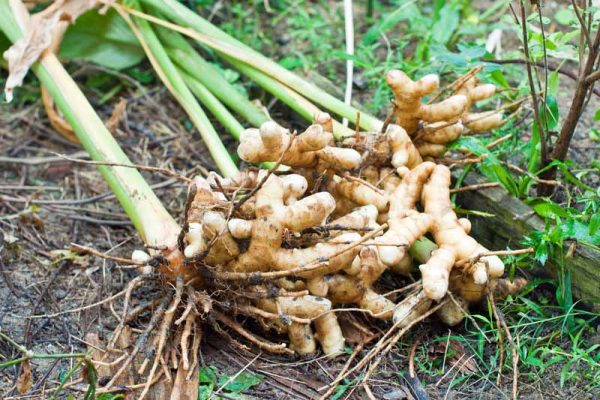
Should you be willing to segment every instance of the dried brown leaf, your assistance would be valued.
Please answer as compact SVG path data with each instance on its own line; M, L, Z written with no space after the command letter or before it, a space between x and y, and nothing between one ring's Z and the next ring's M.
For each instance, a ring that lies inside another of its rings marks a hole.
M44 51L52 46L55 35L66 26L64 22L71 23L83 13L95 7L100 3L96 0L57 0L41 12L31 17L26 27L27 33L4 53L4 59L8 62L9 72L5 87L5 94L7 102L12 101L14 88L21 85L23 80L29 69L40 57ZM23 16L23 3L14 0L9 2L16 16ZM25 22L21 18L21 23Z
M447 363L451 368L455 368L462 373L467 374L472 374L478 371L478 367L476 362L474 359L474 355L469 352L459 340L450 340L446 342L441 341L436 343L430 348L431 357L447 357Z
M17 381L17 390L19 394L23 394L27 393L30 389L32 384L30 361L26 360L21 363L21 373Z
M75 144L79 143L79 141L75 134L73 129L69 123L65 120L57 109L56 110L55 104L52 98L46 90L45 86L42 85L40 86L41 90L42 100L44 107L49 119L51 126L62 136L70 142Z
M106 123L107 129L114 135L118 127L119 122L123 116L126 110L127 102L125 99L121 99L114 109L109 119Z

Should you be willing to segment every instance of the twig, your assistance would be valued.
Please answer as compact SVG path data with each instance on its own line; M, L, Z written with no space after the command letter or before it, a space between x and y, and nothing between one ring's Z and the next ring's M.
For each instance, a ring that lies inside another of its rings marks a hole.
M73 243L71 243L71 248L75 248L81 254L88 254L108 260L114 261L120 264L135 265L144 265L144 263L142 262L135 261L132 259L114 256L109 255L98 251L90 247L85 246Z
M140 284L145 279L150 277L145 275L140 275L135 278L129 283L127 288L109 297L89 305L84 306L51 314L36 315L28 316L18 316L19 318L30 319L50 318L54 318L58 316L72 313L76 313L82 311L96 307L109 302L127 293L130 286L136 286Z
M513 170L519 173L525 174L533 180L537 182L545 185L558 186L562 186L562 182L555 180L549 180L540 178L533 174L515 165L505 162L500 162L508 167L508 168Z
M219 279L228 280L234 280L241 281L246 280L250 282L254 282L263 280L274 279L291 276L298 276L303 273L312 272L328 265L328 261L350 250L375 236L388 227L386 222L375 230L365 235L360 239L346 246L332 254L326 259L316 259L303 266L298 267L290 270L263 272L229 272L225 271L221 272L217 272L211 271L210 274L212 274Z
M402 329L393 337L389 341L387 345L379 355L377 359L371 365L367 371L363 379L363 382L367 382L372 374L377 368L381 361L400 339L403 335L415 325L419 323L427 318L438 310L443 306L450 300L446 299L430 309L426 312L420 316L409 323L406 327Z
M350 366L352 362L356 357L362 350L366 344L367 340L363 340L357 345L343 367L338 374L336 380L340 377L344 375ZM320 400L324 400L330 397L336 389L338 385L337 384L333 385L333 383L329 388L326 393L323 394L320 398Z
M343 178L348 179L346 180L357 182L369 188L382 196L385 192L383 190L360 178L355 176L353 176L346 172L342 174Z
M461 267L465 265L470 265L474 264L478 262L480 258L484 257L495 256L504 256L515 255L526 254L534 252L534 249L530 247L530 248L514 250L494 251L481 253L473 257L466 259L460 260L455 263L455 267Z
M522 30L523 49L525 57L527 61L526 66L527 73L533 105L535 118L538 128L540 138L541 150L541 156L542 164L546 165L548 157L547 142L546 132L544 132L544 128L542 124L536 90L532 72L532 65L530 62L531 59L529 51L527 25L527 19L525 13L525 9L524 0L519 0L521 19L520 23Z
M582 31L586 39L589 50L592 51L592 47L593 43L591 39L590 33L580 12L579 9L578 5L576 4L575 0L571 0L571 2L573 9L580 24L580 28Z
M43 164L61 162L65 160L64 156L40 157L12 157L0 156L0 163L14 164L18 164L31 165L31 166ZM90 156L84 151L80 151L68 156L72 159L77 159L80 157L84 158L88 158Z
M598 70L587 76L589 77L587 77L585 80L586 83L590 84L595 81L599 79L600 79L600 70ZM598 92L600 92L600 89L596 88L592 91L596 94L600 95Z
M533 62L521 59L507 59L503 60L497 59L482 59L479 61L500 64L531 64L540 67L544 67L544 63L540 62ZM550 63L548 63L548 70L555 71L573 80L578 81L578 75L572 71L561 66ZM600 79L600 71L596 71L595 73L587 77L586 82L590 83L595 80ZM596 96L600 96L600 88L594 88L593 92ZM595 78L590 79L594 74Z
M507 134L489 143L485 146L488 149L490 149L501 143L508 140L512 137L512 133Z
M169 176L189 184L193 182L193 180L187 177L181 175L177 173L166 168L148 166L137 164L126 164L110 162L91 161L87 160L76 159L56 153L57 156L65 160L81 164L89 165L102 166L117 167L132 168L144 171L154 172Z
M426 104L431 104L447 91L454 88L454 92L464 85L465 82L478 73L484 68L480 65L474 67L466 73L460 76L453 82L449 84L445 87L438 91L438 93L431 98Z
M245 329L238 323L222 313L215 310L215 316L216 320L221 322L258 347L269 352L279 354L295 354L292 350L288 349L285 344L276 344L262 340L258 339L255 335L249 332Z
M511 345L513 373L512 391L513 399L517 400L518 388L518 366L519 358L516 346L509 328L508 327L501 311L497 308L495 303L493 300L493 296L488 286L486 288L487 296L490 302L494 316L500 323Z
M500 186L501 185L497 182L488 182L484 183L476 184L473 185L465 186L458 188L451 189L449 192L452 193L457 193L461 192L479 190L481 189L492 188Z

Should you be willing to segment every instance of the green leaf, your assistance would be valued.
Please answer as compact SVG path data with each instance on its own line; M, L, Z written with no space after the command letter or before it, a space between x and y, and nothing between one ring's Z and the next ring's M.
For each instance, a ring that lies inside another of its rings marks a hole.
M350 387L352 383L350 382L344 381L344 383L339 385L336 389L335 393L332 395L331 400L336 400L340 399L349 388Z
M544 365L543 364L542 360L534 356L530 356L526 358L525 362L530 365L536 367L540 368Z
M600 227L600 214L596 213L590 218L589 224L588 233L590 236L594 236L598 231Z
M213 392L214 385L201 385L199 386L198 395L198 400L206 400L210 399Z
M566 218L568 218L570 215L567 211L555 203L549 200L541 198L537 198L531 200L527 202L534 210L537 214L545 218L550 218L554 219L556 216Z
M455 67L464 67L468 65L468 61L466 59L463 55L447 51L443 51L437 53L435 57L436 60L443 62Z
M418 8L414 7L413 4L416 0L406 1L395 10L393 12L386 14L385 18L371 27L366 33L363 38L363 45L369 45L377 41L381 35L385 33L403 20L408 20L415 12L419 14Z
M600 121L600 109L597 109L595 113L593 118L595 122L596 121Z
M304 65L302 61L299 57L289 56L285 56L287 57L282 58L279 62L280 65L287 69L292 70L296 68L303 67Z
M577 22L577 18L573 10L571 9L563 8L559 8L556 12L554 16L555 20L560 24L563 25L568 26L576 22Z
M494 82L495 83L505 88L509 88L511 86L510 85L504 74L501 70L497 70L490 73L490 76Z
M2 31L0 31L0 54L3 54L11 45L12 44ZM4 60L1 61L4 62Z
M561 370L560 377L560 387L563 388L566 381L569 377L570 373L571 361L568 361L563 367Z
M452 3L446 3L440 12L440 20L433 25L432 38L436 43L447 44L451 38L459 23L459 12Z
M262 380L262 376L255 374L246 372L242 372L236 376L233 380L225 385L224 389L230 392L237 393L241 393L260 383ZM218 385L222 385L226 383L229 378L227 375L222 375L219 379Z
M530 310L535 311L538 316L544 316L545 314L542 307L541 307L535 302L530 300L525 297L521 297L521 300Z
M217 380L216 368L213 366L206 366L208 367L203 367L199 369L199 382L202 383L216 384Z
M548 258L548 249L545 243L541 243L535 248L534 259L537 261L542 265L544 265Z
M104 15L100 15L95 9L80 16L77 20L67 31L61 45L61 57L68 59L84 59L108 68L119 70L136 65L145 58L144 52L137 39L126 23L115 10L111 9Z
M554 71L549 74L548 79L548 94L554 98L556 98L558 94L560 75L559 76L558 71Z
M566 237L575 239L580 242L588 243L596 246L600 245L600 233L596 231L592 234L590 234L590 227L586 224L579 221L573 219L569 219L560 225L562 233Z
M556 127L558 123L559 117L559 110L557 101L555 96L548 95L546 101L546 107L540 110L540 114L542 121L546 124L548 129L550 130Z
M494 173L497 179L508 192L515 196L518 196L519 190L516 183L514 179L505 168L503 168L499 163L495 163L490 165L490 166Z
M593 192L594 188L584 183L572 174L568 168L567 164L569 160L562 162L558 160L555 160L550 163L549 167L553 166L557 167L569 182L585 190Z

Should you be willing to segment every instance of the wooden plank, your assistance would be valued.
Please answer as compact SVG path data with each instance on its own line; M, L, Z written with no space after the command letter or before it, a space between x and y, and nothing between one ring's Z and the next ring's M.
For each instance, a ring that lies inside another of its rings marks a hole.
M508 245L514 248L519 246L519 241L526 235L535 230L544 230L544 221L530 207L518 199L512 196L501 187L473 191L463 192L457 194L457 204L464 209L475 210L493 214L493 217L481 217L473 215L468 216L472 224L472 235L485 246L493 250L503 249ZM565 268L571 273L572 287L574 295L595 311L600 311L600 252L585 246L578 245L572 257L565 258ZM533 273L556 278L558 267L555 263L549 262L544 266L538 266L533 269ZM463 186L478 184L486 182L485 178L471 171L463 181ZM459 173L454 171L455 178Z

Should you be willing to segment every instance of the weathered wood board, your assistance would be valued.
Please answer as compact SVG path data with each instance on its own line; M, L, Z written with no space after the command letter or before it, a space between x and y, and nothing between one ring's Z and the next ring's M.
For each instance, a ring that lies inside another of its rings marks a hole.
M528 233L535 230L540 230L544 228L544 221L527 205L504 190L498 187L458 193L457 204L466 209L486 212L494 215L494 217L480 217L469 214L469 218L472 223L472 232L479 242L491 249L503 249L508 245L514 248L519 246L519 241ZM565 258L565 268L571 273L572 287L574 295L596 311L600 311L600 252L585 246L578 245L572 257ZM536 266L531 272L553 277L556 277L557 266L549 262L543 266ZM469 173L463 182L464 186L486 182L485 178L475 173Z

